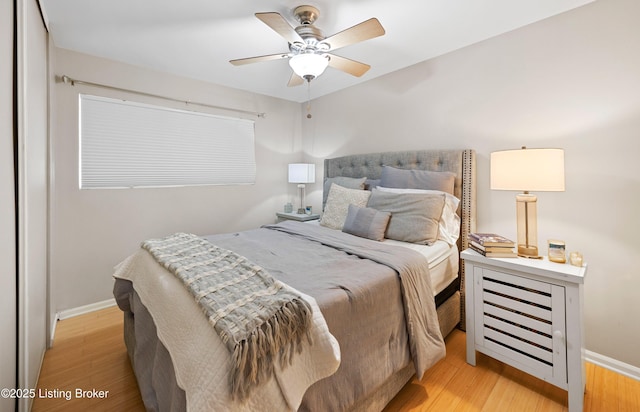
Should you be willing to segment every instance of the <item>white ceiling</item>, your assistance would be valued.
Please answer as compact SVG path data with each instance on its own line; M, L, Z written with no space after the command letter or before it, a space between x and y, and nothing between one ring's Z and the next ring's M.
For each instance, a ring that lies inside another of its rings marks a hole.
M336 0L262 0L258 2L250 0L221 1L213 0L117 0L99 1L77 0L39 0L49 31L56 46L156 70L299 102L307 100L307 86L287 87L291 72L286 60L270 61L235 67L228 62L232 59L287 52L287 42L253 15L257 12L279 12L295 27L292 11L298 5L309 4L319 8L320 18L314 23L328 36L376 16L386 30L386 35L340 49L336 54L369 64L373 67L360 79L331 68L311 82L312 99L409 66L588 3L594 0Z

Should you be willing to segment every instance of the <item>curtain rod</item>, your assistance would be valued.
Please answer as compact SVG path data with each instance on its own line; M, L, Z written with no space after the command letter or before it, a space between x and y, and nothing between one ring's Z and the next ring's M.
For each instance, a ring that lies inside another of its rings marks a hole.
M78 84L103 88L124 92L137 94L139 95L167 100L182 103L189 105L196 105L216 109L253 115L259 118L265 118L267 113L261 112L255 112L227 107L212 105L206 103L202 103L182 100L170 97L132 90L86 81L73 79L66 75L62 75L61 78L64 83L73 86Z

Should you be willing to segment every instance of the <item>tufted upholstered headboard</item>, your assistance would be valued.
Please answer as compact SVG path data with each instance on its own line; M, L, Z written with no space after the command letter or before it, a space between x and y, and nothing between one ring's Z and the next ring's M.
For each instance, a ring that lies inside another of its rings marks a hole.
M458 242L459 251L465 250L468 246L467 235L476 230L476 199L475 152L471 150L417 150L415 151L387 152L351 155L324 160L324 177L366 177L370 179L380 179L383 165L390 166L402 169L413 169L435 171L448 171L456 174L454 189L454 195L461 200L458 212L461 218L461 232ZM459 270L461 297L461 327L465 330L464 277L464 264L460 261Z

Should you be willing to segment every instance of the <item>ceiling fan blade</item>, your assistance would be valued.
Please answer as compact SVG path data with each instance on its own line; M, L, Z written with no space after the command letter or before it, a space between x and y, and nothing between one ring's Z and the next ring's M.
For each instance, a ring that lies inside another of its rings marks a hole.
M266 12L264 13L255 13L255 16L284 38L290 43L295 43L297 42L304 43L304 40L302 38L295 30L279 13L273 12Z
M347 73L352 75L356 77L360 77L369 70L371 66L360 62L339 56L333 54L329 54L329 66Z
M292 72L292 74L289 81L287 85L289 87L293 87L301 85L304 83L304 79L296 74L295 72Z
M369 39L384 35L385 31L377 18L372 18L324 39L321 43L328 43L331 51Z
M283 53L277 54L260 56L230 60L230 63L236 66L266 61L283 59L289 57L288 54Z

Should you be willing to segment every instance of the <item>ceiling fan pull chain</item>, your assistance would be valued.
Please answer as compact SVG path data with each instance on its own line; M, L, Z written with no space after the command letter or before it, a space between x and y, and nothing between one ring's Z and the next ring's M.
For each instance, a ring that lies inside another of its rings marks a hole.
M310 119L312 118L311 111L310 113L311 108L310 99L311 101L310 84L310 79L307 79L308 98L307 107L307 118Z

